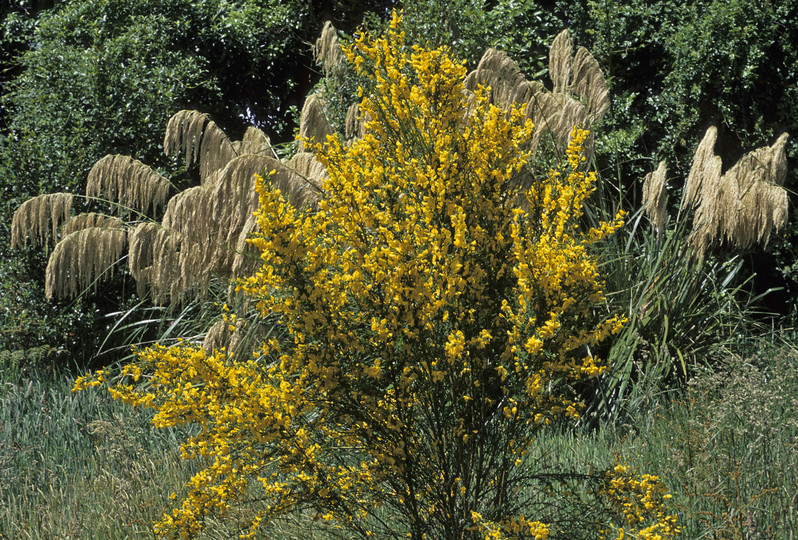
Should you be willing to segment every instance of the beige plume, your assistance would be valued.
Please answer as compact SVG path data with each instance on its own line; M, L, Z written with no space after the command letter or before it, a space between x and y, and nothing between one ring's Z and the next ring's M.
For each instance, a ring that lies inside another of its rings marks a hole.
M155 243L155 236L162 225L152 222L145 222L139 224L130 231L128 238L128 263L130 272L137 284L137 293L142 297L146 292L146 288L150 281L153 262L153 251Z
M660 235L664 231L667 223L667 194L665 188L667 173L667 169L664 161L659 163L658 168L653 172L646 175L643 185L642 202L645 207L645 212L650 221Z
M269 138L263 131L258 128L253 126L249 126L245 133L242 141L235 141L233 144L236 155L240 156L250 154L255 154L268 155L272 157L277 157Z
M293 206L300 208L304 206L313 206L321 197L323 193L322 187L328 175L327 171L323 164L317 159L315 154L308 152L302 152L294 155L288 163L284 174L279 174L272 180Z
M168 122L164 142L164 151L167 156L182 152L185 156L185 161L187 168L199 161L200 167L200 176L204 184L212 172L222 168L237 155L232 142L226 135L207 114L191 110L182 110L172 116Z
M154 303L159 304L171 302L174 307L179 304L186 289L180 266L181 241L179 233L173 230L164 228L159 224L150 222L140 224L129 234L129 269L137 284L137 291L140 296L144 296L149 289Z
M218 233L213 226L213 188L209 186L197 186L183 191L172 198L169 203L162 222L164 230L169 231L168 237L159 231L156 237L158 244L154 250L153 270L154 296L160 300L168 293L172 304L180 303L184 294L191 290L205 291L212 274L217 270L217 257L218 247L216 237ZM175 253L164 254L164 246L178 249Z
M578 96L585 105L587 110L587 115L594 121L601 119L609 108L609 94L606 81L597 61L584 47L580 47L575 56L572 66L573 71L571 83L568 88L570 92Z
M220 179L210 195L211 211L213 218L211 225L217 234L213 239L219 272L229 276L232 272L236 252L239 242L239 238L247 223L258 208L259 201L256 189L255 175L283 166L280 161L268 156L250 155L237 158L231 161L220 174Z
M163 235L151 240L161 232L140 226L131 240L131 272L136 275L133 269L145 268L152 257L150 278L154 295L161 301L180 302L180 297L190 290L200 294L205 290L212 276L227 277L251 270L252 252L246 244L246 238L256 227L254 214L258 207L258 197L255 187L255 175L275 171L269 178L291 203L299 207L318 200L323 168L313 156L298 153L288 165L267 155L249 154L232 159L218 174L215 184L193 187L174 196L169 202L162 221L162 228L171 231L172 236L167 239L179 251L164 257L164 263L158 257L157 252L163 253L163 248L154 248L152 254L140 247L139 237L148 241L168 243ZM180 275L170 274L170 269Z
M321 96L317 94L311 94L306 99L301 114L299 130L299 141L298 152L308 151L308 146L317 143L325 143L327 136L332 133L325 111L326 104Z
M278 160L268 138L260 129L252 127L247 130L242 141L232 142L206 115L193 111L181 111L170 119L165 140L166 153L184 152L188 166L200 161L202 184L177 193L168 201L161 223L141 223L129 231L121 219L96 213L86 213L70 218L72 195L64 193L45 195L26 201L15 214L12 230L14 247L24 245L30 236L45 244L51 236L57 240L59 227L63 224L61 238L49 260L46 272L46 296L75 296L110 271L127 246L129 268L141 296L149 291L156 303L169 303L174 307L182 303L188 294L204 295L212 277L242 276L256 268L258 257L246 240L257 228L255 213L258 207L255 174L262 174L275 184L295 207L312 207L323 194L322 185L327 172L312 153L299 152L287 164ZM127 156L109 155L98 161L89 174L87 194L90 198L102 197L118 201L124 206L145 210L165 204L170 183L145 165ZM323 103L310 98L305 117L305 133L320 135L329 129L323 114Z
M90 198L104 197L109 200L118 202L122 206L146 213L165 204L171 185L169 181L148 166L139 161L123 155L106 155L95 164L90 171L87 179L86 196Z
M229 328L229 323L224 320L219 320L210 327L206 333L203 342L202 347L207 354L212 354L215 350L222 349L229 341L232 333Z
M108 279L112 274L115 263L121 258L127 243L127 233L124 229L93 227L76 231L63 238L56 246L49 258L45 274L45 296L48 300L54 297L73 297L94 285L103 278Z
M234 279L242 278L250 275L257 270L260 263L260 251L247 241L251 235L259 230L256 216L253 214L247 220L241 230L235 245L235 252L232 263L231 270L231 274Z
M179 233L170 229L160 227L155 229L152 238L152 266L144 273L147 278L153 300L157 304L170 303L174 307L180 304L188 288L180 263L182 243Z
M321 64L326 77L332 69L342 63L343 59L343 52L339 42L337 30L330 21L326 21L324 25L320 36L317 40L313 48L314 57L317 63Z
M73 200L72 194L66 193L42 194L27 200L17 209L12 218L11 243L12 248L17 248L27 245L29 237L37 240L43 246L47 248L50 238L57 242L59 226L69 218Z
M125 227L124 221L116 217L92 212L90 213L85 213L74 216L68 219L61 230L61 236L65 237L74 232L83 229L97 227L115 229L121 229Z
M723 175L721 158L713 153L717 137L717 129L712 125L706 132L696 151L685 187L683 206L696 209L690 240L700 258L714 241L727 242L741 249L747 249L758 243L766 246L773 231L778 231L786 224L788 213L788 196L782 185L786 177L787 168L785 147L789 134L783 133L772 146L757 149L745 155Z
M272 161L264 170L268 172L274 171L268 178L290 203L297 208L313 208L323 194L321 187L327 175L326 169L316 158L312 153L304 152L297 154L286 164L276 160ZM252 233L258 230L257 220L253 211L241 226L239 235L235 245L234 256L232 261L231 272L233 277L243 277L256 270L259 263L259 253L247 240ZM228 242L233 239L228 236Z
M746 249L756 244L767 245L773 230L778 231L786 224L788 215L788 194L782 186L786 178L787 164L785 151L788 135L784 132L772 146L758 149L743 156L724 176L724 185L733 187L728 190L736 195L734 208L737 212L736 218L724 220L724 238L734 243L738 248Z
M345 120L345 135L348 140L357 137L362 137L364 134L364 127L365 123L360 113L360 106L358 102L355 102L348 108Z
M553 40L549 57L549 73L553 83L553 91L548 91L540 81L527 81L517 64L503 52L493 49L486 51L475 70L468 74L464 82L465 89L473 93L480 85L490 88L490 101L504 110L508 110L512 104L521 105L525 104L527 116L532 119L535 129L530 147L534 155L542 143L549 143L562 152L568 142L574 126L589 128L604 116L609 106L609 96L605 79L596 59L583 46L574 55L568 31L564 30ZM590 139L584 146L588 158L592 152L592 134Z
M464 81L464 89L474 93L480 85L489 88L489 101L506 111L513 104L522 104L527 102L538 92L543 89L541 84L527 81L516 62L503 52L496 49L490 48L483 55L476 69L468 74Z
M696 206L702 199L710 198L717 192L721 174L721 164L718 156L714 155L714 148L717 137L717 127L710 126L696 149L686 183L683 198L683 205Z
M573 50L568 30L566 29L556 36L550 48L549 59L549 76L553 83L553 93L564 94L568 88L571 77L573 62Z

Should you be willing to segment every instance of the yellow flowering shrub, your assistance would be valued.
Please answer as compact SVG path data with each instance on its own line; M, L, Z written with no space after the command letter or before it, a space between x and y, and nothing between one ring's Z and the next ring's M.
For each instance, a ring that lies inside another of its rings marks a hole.
M361 35L345 54L362 76L372 77L373 91L363 98L360 111L367 120L364 136L348 144L333 136L316 149L330 176L316 211L294 208L265 180L258 180L260 233L251 241L263 252L261 270L238 285L256 303L261 315L277 318L284 339L265 339L252 358L232 358L221 350L211 355L189 345L145 350L112 391L118 399L155 408L156 426L196 423L200 430L181 446L186 458L203 457L210 464L190 481L187 494L155 528L163 536L190 536L201 529L204 516L223 513L246 497L264 501L246 536L254 536L260 523L300 508L362 536L425 538L548 538L549 526L528 517L518 492L529 478L524 459L537 432L558 417L579 417L581 405L571 388L575 382L599 375L606 366L590 353L596 344L620 330L626 319L597 309L604 297L592 245L621 227L623 215L588 231L581 223L584 202L594 190L595 174L586 171L581 149L588 133L575 128L564 161L524 186L518 179L529 158L528 145L534 128L522 110L502 111L488 103L485 89L469 96L462 87L466 69L443 49L427 50L406 45L397 14L384 38ZM128 384L145 377L147 386Z
M636 473L627 465L619 464L606 473L606 485L602 492L609 501L611 508L623 519L620 525L612 524L600 530L602 540L619 540L635 538L642 540L670 540L679 535L680 531L676 524L677 516L669 512L666 502L671 497L662 481L657 476Z

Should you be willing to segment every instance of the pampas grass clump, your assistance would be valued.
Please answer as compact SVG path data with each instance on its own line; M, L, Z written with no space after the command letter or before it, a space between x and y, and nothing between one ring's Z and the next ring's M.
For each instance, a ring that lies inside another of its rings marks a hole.
M148 166L127 156L108 155L98 161L88 175L86 193L88 200L114 201L121 216L129 216L130 212L153 213L161 206L167 206L161 221L126 225L122 219L93 212L70 216L73 196L67 193L41 195L25 202L15 213L12 228L12 247L25 246L31 238L46 246L50 238L58 242L48 261L46 273L46 298L74 296L112 275L111 269L129 247L129 271L136 282L138 295L150 294L156 303L176 306L183 302L189 292L201 296L206 292L212 276L235 277L251 271L256 260L245 240L257 228L254 216L258 203L254 175L273 173L272 180L295 206L311 205L320 198L324 169L312 154L299 153L287 165L277 159L268 137L259 129L250 126L241 141L233 141L205 114L194 111L180 111L168 121L164 144L167 155L182 154L188 167L199 165L201 184L178 193L168 200L171 183ZM323 107L313 106L312 101L307 110L316 110L316 118L324 119ZM303 122L311 132L312 122L307 118Z

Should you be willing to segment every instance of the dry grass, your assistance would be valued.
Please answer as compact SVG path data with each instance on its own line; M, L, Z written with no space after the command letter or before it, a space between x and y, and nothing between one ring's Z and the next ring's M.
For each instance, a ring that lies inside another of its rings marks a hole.
M75 215L69 218L63 226L61 230L61 236L66 237L72 233L79 230L95 227L114 229L121 229L125 227L124 223L120 218L92 212Z
M531 149L535 154L543 141L550 138L557 150L562 152L569 139L572 129L577 126L589 128L603 117L609 106L608 89L602 72L595 58L584 48L579 48L575 55L566 29L557 36L551 46L549 58L549 73L553 83L553 91L548 91L541 82L527 80L516 63L504 53L495 49L486 51L475 70L466 77L465 88L473 93L479 86L490 87L489 100L504 110L508 110L512 104L525 105L527 114L533 121L536 127L531 144Z
M257 154L268 155L276 158L277 156L271 144L269 137L261 130L253 126L249 126L244 135L242 141L234 141L233 145L236 155L240 156L250 154Z
M324 25L320 36L315 43L313 50L315 60L322 65L325 75L329 74L330 70L342 63L344 56L339 41L337 31L330 21L326 21Z
M550 48L549 59L549 74L553 84L553 92L561 94L565 92L569 85L573 64L573 52L569 34L567 30L563 30L554 40Z
M364 134L364 127L365 123L363 118L361 117L359 103L355 102L348 108L345 120L345 138L350 139L357 137L362 137Z
M212 172L219 170L225 166L237 154L232 142L227 136L210 118L207 114L191 110L182 110L171 117L167 125L164 141L164 152L168 156L178 153L184 153L186 166L189 167L195 163L200 162L200 176L204 184Z
M476 69L468 74L464 82L464 87L471 92L476 91L479 85L489 87L489 100L506 111L513 104L527 103L534 95L542 90L542 84L535 82L528 81L521 71L517 63L503 52L496 49L490 48L483 55Z
M286 165L278 159L266 133L251 126L240 141L231 141L206 114L185 110L177 113L168 122L164 144L166 154L183 153L187 166L199 165L201 184L178 193L167 202L171 183L144 164L127 156L109 155L98 161L89 173L86 193L89 200L101 198L117 202L121 214L154 212L166 203L166 209L160 224L153 222L131 224L129 234L129 270L136 282L139 296L149 292L157 304L180 305L189 293L202 298L212 277L242 276L252 271L259 257L247 245L246 238L257 229L254 213L259 205L254 176L274 171L271 180L295 206L313 205L322 196L321 183L327 172L312 154L299 152ZM46 246L50 238L60 239L50 257L46 272L47 298L75 296L102 279L107 279L128 245L127 227L121 219L92 212L71 217L72 194L58 193L39 196L25 202L14 215L12 246L23 247L32 237ZM324 138L329 130L325 120L323 102L310 97L303 122L304 133L314 138Z

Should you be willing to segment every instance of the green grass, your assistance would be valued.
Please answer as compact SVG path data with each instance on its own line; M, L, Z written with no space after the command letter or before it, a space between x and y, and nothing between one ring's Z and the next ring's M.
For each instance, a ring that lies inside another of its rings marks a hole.
M0 538L147 538L151 521L158 517L167 503L170 491L179 490L193 465L179 460L178 432L152 429L147 411L134 410L100 392L71 393L72 378L67 375L43 371L24 372L4 365L0 404Z
M598 428L553 430L536 441L540 450L530 457L544 464L540 471L566 470L586 474L622 460L642 472L660 475L674 495L672 500L686 539L792 539L798 523L798 352L789 346L761 346L759 352L745 359L730 355L723 367L695 378L685 391L675 392L636 412L621 425L603 425ZM179 459L179 430L156 430L149 424L150 414L113 401L102 390L71 394L72 378L68 375L3 366L0 393L0 538L27 539L82 538L151 538L150 526L169 505L171 492L181 493L185 481L200 465ZM297 514L265 528L262 537L275 539L328 538L335 536L307 515ZM560 483L563 502L547 512L562 520L564 530L578 508L580 480ZM230 538L238 521L248 518L250 510L234 507L228 521L210 522L204 538ZM582 517L601 509L584 508Z
M626 425L604 426L590 433L574 436L570 444L576 459L598 463L613 455L643 472L659 475L670 488L685 539L793 539L798 527L798 354L794 348L763 345L758 353L746 359L731 354L722 367L695 377L684 391L677 392L646 410L638 410Z

